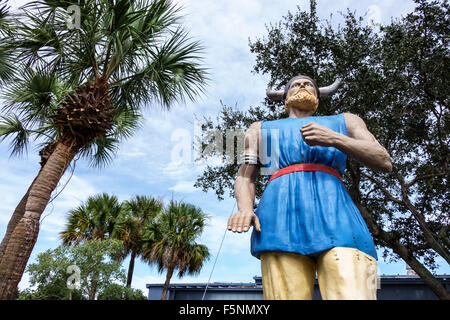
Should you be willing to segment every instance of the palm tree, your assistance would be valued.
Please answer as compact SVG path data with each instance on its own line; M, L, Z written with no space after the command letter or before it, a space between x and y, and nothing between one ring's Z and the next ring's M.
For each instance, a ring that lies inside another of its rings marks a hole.
M179 9L168 0L147 1L143 0L93 0L67 1L49 0L44 2L34 1L23 7L23 15L15 20L13 27L15 37L10 39L15 55L14 60L24 68L7 91L5 97L10 102L6 111L19 113L3 116L1 135L13 137L13 150L17 153L25 149L31 136L44 139L44 148L40 151L47 155L40 171L30 187L21 217L10 236L0 263L0 299L11 299L21 278L39 233L39 219L60 179L76 155L88 157L97 165L107 164L120 141L136 132L140 106L157 103L167 108L175 101L187 98L194 100L204 89L207 71L198 64L203 49L198 42L192 42L179 24ZM67 24L68 15L64 8L70 4L78 5L80 9L81 27L70 29Z
M131 257L128 270L127 286L130 288L134 269L135 258L141 255L142 250L144 230L153 223L154 218L159 214L162 209L163 205L161 201L147 196L136 196L132 199L119 204L117 197L108 195L104 193L99 195L89 197L86 202L75 209L69 211L66 227L60 234L62 240L64 245L77 245L87 240L95 239L99 240L110 239L114 239L121 240L124 246L119 259L123 261L129 254Z
M4 140L9 137L13 138L11 145L11 156L19 156L27 151L28 145L31 139L38 140L44 138L43 142L37 143L40 157L40 171L17 206L8 224L6 233L0 245L0 263L15 227L24 216L29 193L37 179L41 177L41 171L52 153L58 140L58 129L49 121L47 113L40 111L57 107L63 99L68 89L65 83L47 74L42 70L34 71L28 68L19 72L23 76L16 79L5 91L4 96L8 97L11 102L19 105L19 111L23 118L15 114L0 115L0 140ZM141 115L136 111L124 109L117 110L113 120L113 129L104 136L98 137L86 144L79 152L79 156L86 158L92 167L101 167L112 161L113 155L117 150L119 141L130 137L136 129L140 127ZM75 160L72 169L74 170Z
M63 245L77 245L84 241L93 239L102 240L112 238L119 220L121 218L123 207L116 196L111 196L105 193L93 196L90 196L85 203L82 204L75 209L69 211L66 225L64 230L60 233L60 237L63 241Z
M192 205L181 202L171 201L167 208L157 217L157 221L147 229L145 237L149 241L144 245L142 257L151 263L157 263L159 273L167 269L166 279L164 285L161 299L166 301L170 281L175 270L178 269L178 277L183 277L186 273L194 275L199 273L204 263L208 260L210 255L207 247L196 243L196 239L203 231L207 217L200 209Z
M144 243L144 233L147 228L154 223L156 217L161 211L163 207L162 201L148 196L135 196L134 198L123 203L124 209L123 214L116 225L113 236L124 243L123 258L130 255L130 260L127 279L127 287L131 286L132 279L134 268L135 258L141 256Z

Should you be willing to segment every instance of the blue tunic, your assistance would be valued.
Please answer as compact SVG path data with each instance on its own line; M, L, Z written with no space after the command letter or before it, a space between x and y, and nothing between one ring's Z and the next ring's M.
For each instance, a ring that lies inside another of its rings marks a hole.
M349 247L358 249L377 259L377 255L372 237L358 209L353 202L344 185L338 178L328 173L317 171L300 171L281 176L271 181L267 186L260 201L256 212L261 224L261 233L253 229L251 237L251 254L259 259L261 252L267 251L292 252L315 257L321 252L336 247ZM262 174L272 175L276 170L298 163L318 163L332 167L343 177L347 155L334 147L309 146L303 141L300 130L303 125L314 122L327 127L343 135L347 135L344 114L329 116L314 116L303 118L289 118L272 121L265 121L261 123Z

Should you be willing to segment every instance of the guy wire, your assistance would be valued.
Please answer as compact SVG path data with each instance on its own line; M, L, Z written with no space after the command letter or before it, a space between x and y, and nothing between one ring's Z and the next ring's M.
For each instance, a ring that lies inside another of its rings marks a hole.
M205 288L202 298L202 300L204 300L213 272L215 268L216 263L224 241L228 229L228 225L226 225L225 231L222 238L214 263ZM235 193L235 199L234 203L230 216L232 215L236 206L237 202L237 196ZM248 163L244 171L244 175L243 176L245 177L246 172L248 168L249 164ZM241 184L237 193L241 190L242 186L242 184Z

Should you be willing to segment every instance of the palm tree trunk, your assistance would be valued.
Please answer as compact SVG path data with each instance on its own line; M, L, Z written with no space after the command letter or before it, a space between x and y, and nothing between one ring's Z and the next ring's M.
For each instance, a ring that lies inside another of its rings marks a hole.
M97 270L93 270L93 274L91 278L89 291L88 296L89 300L95 300L98 288L99 276L99 271Z
M172 262L169 267L168 270L166 277L165 283L164 284L162 293L161 300L167 300L167 295L171 278L173 274L175 268L175 264L176 263Z
M13 299L17 286L21 279L29 258L38 236L40 218L50 199L51 194L56 187L63 174L78 151L79 147L73 144L69 146L60 141L56 145L55 149L38 175L30 188L27 201L25 207L25 212L14 229L7 245L2 259L0 263L0 299Z
M126 286L129 287L131 287L132 279L133 275L134 267L135 262L136 254L135 250L132 250L131 255L131 257L128 270L127 282Z
M23 216L25 212L25 206L28 198L29 192L37 177L36 177L31 184L26 193L21 200L17 206L8 224L6 232L2 241L0 245L0 263L1 261L4 253L6 249L7 245L14 230L20 220ZM42 170L42 166L38 174L39 175Z

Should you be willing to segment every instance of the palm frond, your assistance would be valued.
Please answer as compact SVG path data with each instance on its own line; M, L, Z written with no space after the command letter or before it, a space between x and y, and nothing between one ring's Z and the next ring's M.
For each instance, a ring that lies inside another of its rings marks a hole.
M2 37L2 41L4 36L5 37L6 37L10 35L12 20L13 20L9 11L10 7L8 5L8 1L6 0L1 0L0 3L0 34Z
M210 256L209 250L205 245L197 244L193 244L185 248L182 254L180 261L179 268L178 277L183 277L187 273L190 275L197 275L201 270L204 264L209 260Z
M168 107L172 102L180 100L184 103L186 97L193 101L197 95L204 92L205 84L207 80L207 69L200 66L200 64L193 61L202 61L201 53L204 49L199 42L192 42L187 36L187 32L180 28L174 32L172 36L162 47L157 53L154 60L154 67L156 72L152 74L154 82L158 91L159 100Z
M87 201L82 204L75 209L69 211L65 229L59 234L64 244L69 245L79 244L81 241L92 239L103 239L110 238L122 209L121 205L116 196L112 196L104 193L89 197Z
M20 70L20 77L16 77L7 88L3 90L1 98L5 99L7 103L2 109L7 111L14 109L18 111L21 116L29 123L33 125L41 125L48 124L50 115L54 114L55 109L60 108L65 96L69 92L73 90L70 84L59 79L51 72L48 67L38 67L37 69L27 68Z
M29 143L29 138L30 132L25 126L21 120L15 115L0 115L0 140L3 141L8 137L12 137L12 140L10 144L11 156L20 156L27 151L27 147Z
M13 61L11 58L10 53L6 47L1 44L0 45L0 83L3 85L9 81L13 79L13 77L15 70L14 66Z
M186 98L194 101L197 96L204 93L206 82L209 80L207 76L207 69L202 67L196 61L202 61L201 53L204 49L199 42L191 42L186 32L181 29L177 29L171 36L170 39L159 48L154 48L155 52L150 52L145 65L142 69L136 70L134 75L126 78L117 80L116 95L120 94L121 99L126 101L128 105L132 104L139 105L143 103L151 103L155 100L160 104L167 108L173 103L177 101L185 102Z
M116 112L113 119L114 125L111 135L115 137L120 140L127 139L133 136L143 125L143 117L138 110L128 108L124 108L118 107L120 108L116 108Z
M105 59L102 63L104 64L103 77L108 78L115 72L121 74L131 73L135 68L137 61L142 61L142 58L148 56L153 47L158 46L164 37L179 20L179 7L172 4L172 1L165 0L146 2L148 1L136 1L118 0L116 6L112 7L106 16L110 19L105 19L105 28L110 39L105 47L106 49L103 55Z
M0 84L4 84L8 81L12 79L15 70L14 65L14 61L11 57L11 49L8 44L8 39L10 36L11 26L10 28L11 23L10 19L9 8L6 1L1 0L0 3Z
M117 138L110 136L101 136L92 140L87 143L81 148L79 152L81 157L83 157L89 160L89 166L97 168L101 168L109 164L113 161L116 154L118 150L120 142Z
M0 29L3 29L4 25L5 25L6 21L5 21L9 14L8 11L9 11L9 7L7 5L7 1L2 1L4 0L0 1Z
M121 141L130 137L135 134L136 130L142 126L142 115L135 110L123 108L117 108L113 120L114 123L112 131L106 136L100 136L89 142L81 148L80 155L90 161L90 166L100 168L105 166L111 163L116 155Z
M82 204L75 209L69 211L66 225L64 230L60 233L60 237L63 241L63 245L76 245L80 243L84 240L90 239L92 238L91 233L93 229L92 219L88 208L86 204Z
M152 241L143 246L142 258L151 263L155 263L160 273L165 270L174 262L180 278L187 272L191 274L195 274L199 272L204 263L209 257L209 252L207 247L196 243L196 239L201 233L207 217L200 209L190 204L182 202L171 201L162 213L159 215L155 224L148 228L145 234L145 238L152 237Z

